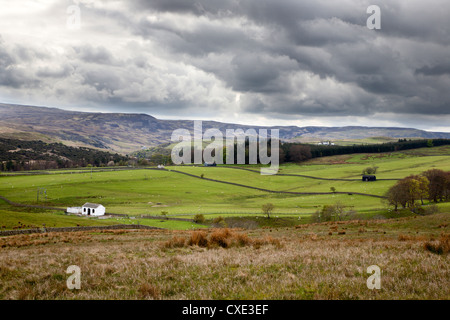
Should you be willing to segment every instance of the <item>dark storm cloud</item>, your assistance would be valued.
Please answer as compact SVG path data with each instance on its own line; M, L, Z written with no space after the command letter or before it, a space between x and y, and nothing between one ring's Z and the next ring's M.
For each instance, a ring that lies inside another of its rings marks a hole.
M428 76L438 76L448 74L450 74L450 64L446 65L435 65L431 67L429 66L425 66L415 70L416 75L417 74L422 74Z
M186 114L224 113L232 109L235 114L248 113L270 118L299 118L303 115L329 117L359 116L366 117L377 114L450 115L450 23L450 8L447 0L397 0L380 3L382 30L369 30L366 26L368 6L374 4L369 0L316 1L290 0L150 0L95 2L80 0L84 25L83 33L67 35L76 38L59 53L48 52L36 45L32 47L24 43L6 47L0 42L0 86L20 87L36 81L34 75L50 89L58 79L58 92L73 92L73 97L81 97L112 108L126 108L131 112ZM65 6L58 3L50 9L52 16L65 10ZM408 122L413 118L403 117Z
M432 82L416 77L420 74L429 76L448 75L448 68L439 64L428 67L429 51L419 56L413 53L415 49L423 47L424 43L435 43L437 51L448 50L445 46L450 36L448 20L449 14L441 9L447 2L436 0L436 5L415 1L400 1L381 4L382 20L382 30L374 31L366 28L367 8L371 3L367 1L345 1L341 2L288 0L278 1L154 1L137 1L137 8L151 12L171 13L188 17L205 17L211 21L223 20L222 24L218 25L180 29L170 24L153 23L143 20L139 28L141 35L159 41L173 53L188 55L185 61L213 74L235 91L249 93L242 104L245 111L257 113L264 112L293 114L344 115L388 112L450 114L450 98ZM343 86L340 91L322 98L323 93L309 87L308 80L295 82L296 74L303 78L306 72L320 77L315 81L330 79ZM233 18L243 19L261 29L263 36L259 40L250 36L245 29L237 30L226 22ZM218 52L226 56L212 60L206 55ZM298 92L305 92L305 97L299 99ZM422 89L432 85L435 89L430 90ZM202 54L207 62L198 59Z

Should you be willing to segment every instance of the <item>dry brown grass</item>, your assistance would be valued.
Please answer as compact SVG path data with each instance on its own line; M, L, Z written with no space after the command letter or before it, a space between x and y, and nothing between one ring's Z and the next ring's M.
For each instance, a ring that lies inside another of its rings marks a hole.
M191 235L187 242L187 243L189 246L193 246L195 245L201 247L207 247L208 245L207 233L204 231L193 231Z
M185 247L186 243L186 239L182 237L176 236L174 236L174 237L164 243L164 247L169 248L176 248Z
M267 236L263 238L251 238L245 233L227 228L222 228L220 229L215 229L209 234L205 231L193 231L188 238L174 236L163 244L163 247L168 248L178 248L182 247L195 246L212 249L215 248L226 248L252 246L256 248L259 248L264 245L274 245L278 247L282 245L280 240Z
M143 230L121 234L78 232L62 234L41 234L0 238L0 243L5 245L0 250L0 299L193 299L248 299L252 300L269 299L450 299L450 267L448 254L436 254L429 252L448 252L449 234L437 226L447 222L428 217L423 219L408 220L422 223L397 230L387 229L385 220L382 229L389 230L388 234L371 232L371 223L363 225L359 223L340 225L339 231L345 227L346 235L328 236L331 224L278 230L260 229L250 231L217 229L202 231L187 231ZM365 284L369 275L366 270L369 265L378 265L382 271L382 290L369 290ZM78 265L81 270L81 290L69 290L66 286L67 275L66 270L69 265ZM47 241L40 244L23 244L34 241ZM358 232L360 227L368 228L363 234ZM215 245L209 245L213 237ZM423 221L433 222L426 225Z
M151 284L147 283L144 283L140 285L139 290L140 297L144 299L150 299L148 298L155 299L159 299L160 297L160 289Z
M428 241L424 243L424 248L429 251L438 254L448 254L450 251L450 234L444 234L437 240Z
M414 235L402 234L402 233L398 235L398 240L401 241L421 241L428 240L428 237L421 235Z

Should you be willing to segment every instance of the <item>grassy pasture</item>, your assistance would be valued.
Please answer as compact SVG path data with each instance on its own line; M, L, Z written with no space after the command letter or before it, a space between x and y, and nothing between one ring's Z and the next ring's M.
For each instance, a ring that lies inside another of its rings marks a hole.
M230 216L261 215L261 205L271 201L275 206L274 216L295 218L306 218L324 205L339 201L365 216L387 215L388 211L381 199L352 194L304 195L272 193L190 177L176 172L139 169L135 170L106 171L82 170L61 170L51 171L47 174L26 175L0 175L0 194L13 201L28 204L39 204L58 207L79 206L86 202L102 203L107 208L107 212L125 214L133 216L146 215L159 215L163 212L167 212L169 216L177 216L191 218L196 214L204 214L208 220L220 216ZM358 192L377 195L382 195L396 181L363 182L359 180L363 169L374 164L379 167L377 174L377 179L399 179L412 174L417 174L432 168L450 170L449 148L445 147L417 149L415 154L401 152L385 154L361 154L323 158L298 165L294 164L283 164L280 168L279 174L305 175L328 179L358 179L354 181L336 181L312 179L298 176L262 176L257 172L219 167L210 167L176 166L168 168L207 178L278 191L299 192L329 192L333 186L337 191L349 193ZM159 226L164 225L171 229L178 228L188 229L193 227L191 223L140 219L138 223ZM0 220L11 221L15 214L23 209L10 209L5 203L0 208L5 213ZM70 226L74 217L69 218L62 215L56 215L56 225L66 224ZM39 203L37 199L37 188L45 188L47 192L46 201L41 194ZM441 209L448 210L448 204L440 204ZM105 223L106 220L92 220L92 223ZM126 223L122 221L108 221L108 223ZM250 166L254 170L259 170L258 166ZM12 222L0 224L11 226ZM34 222L30 217L27 221Z

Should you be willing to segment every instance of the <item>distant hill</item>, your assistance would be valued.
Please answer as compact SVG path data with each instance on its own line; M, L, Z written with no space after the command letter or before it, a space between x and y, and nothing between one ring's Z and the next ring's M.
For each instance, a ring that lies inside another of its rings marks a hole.
M59 142L72 146L92 147L121 153L128 154L146 147L153 147L170 142L172 132L176 129L184 129L193 130L193 120L161 120L146 114L108 113L96 113L69 111L53 108L4 104L0 104L0 137L4 138L26 140L40 140L48 143ZM248 126L210 121L203 121L203 129L216 128L225 133L225 129L280 129L280 139L287 141L301 140L303 141L361 139L375 137L404 138L450 139L450 133L431 132L410 128L382 127L308 127L286 126L273 127L259 126Z

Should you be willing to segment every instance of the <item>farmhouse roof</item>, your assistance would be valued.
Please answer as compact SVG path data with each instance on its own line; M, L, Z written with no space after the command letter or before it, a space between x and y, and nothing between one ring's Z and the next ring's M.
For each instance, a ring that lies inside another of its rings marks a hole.
M102 205L98 204L90 203L86 203L82 206L85 207L90 208L94 208L94 209L99 207Z

